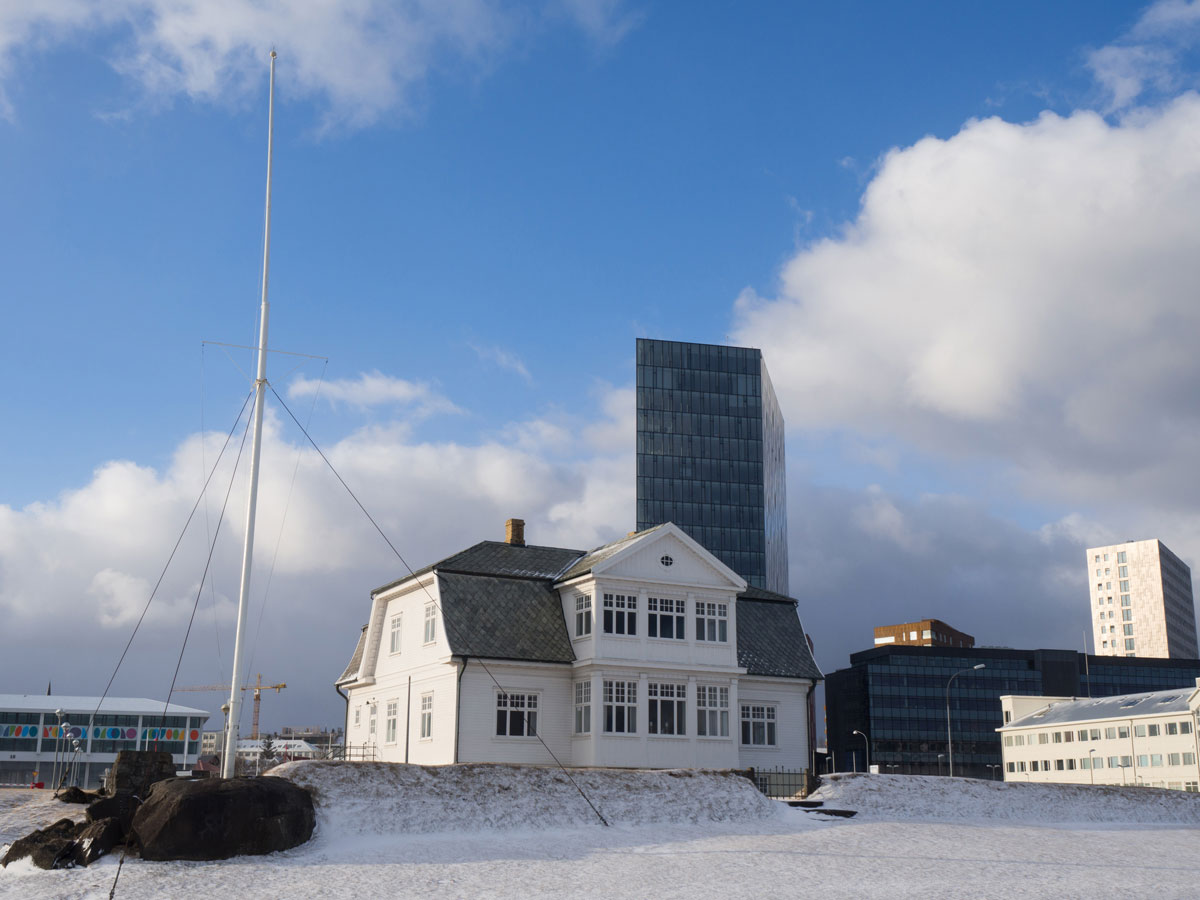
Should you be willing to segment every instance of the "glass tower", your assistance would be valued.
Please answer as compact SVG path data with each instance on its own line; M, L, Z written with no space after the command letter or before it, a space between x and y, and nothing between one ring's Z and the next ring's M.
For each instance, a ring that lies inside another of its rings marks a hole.
M784 423L761 352L756 349L645 339L636 340L637 433L637 529L642 530L671 520L753 586L789 595L784 444Z

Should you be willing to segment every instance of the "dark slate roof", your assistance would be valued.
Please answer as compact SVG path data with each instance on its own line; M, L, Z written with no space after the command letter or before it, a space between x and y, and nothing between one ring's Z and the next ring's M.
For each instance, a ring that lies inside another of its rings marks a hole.
M797 601L782 595L753 587L739 595L736 608L737 624L737 662L751 675L822 679L822 675L813 658L797 612Z
M553 579L569 565L584 555L584 551L540 546L519 546L497 541L483 541L469 548L376 589L373 593L388 589L410 578L423 575L433 570L502 577L521 578Z
M1194 687L1116 696L1060 701L1055 702L1006 725L1004 729L1025 728L1035 726L1090 721L1102 719L1134 717L1163 714L1189 715L1188 697L1195 691Z
M354 680L359 670L364 652L367 636L368 625L363 625L356 646L349 663L340 677L335 681L335 685L339 685L346 682Z
M461 656L560 663L571 663L574 658L559 596L549 581L442 572L439 568L438 582L445 632L453 654Z
M664 526L659 525L643 531L630 534L615 541L595 549L582 556L556 580L563 581L568 580L588 573L598 564L614 555L633 541Z

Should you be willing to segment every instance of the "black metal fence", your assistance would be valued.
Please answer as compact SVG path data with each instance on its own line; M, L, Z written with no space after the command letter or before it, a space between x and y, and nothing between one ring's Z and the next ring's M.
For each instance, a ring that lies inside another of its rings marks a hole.
M819 785L819 778L812 773L802 770L788 770L780 768L755 768L747 771L747 775L764 795L772 799L787 800L796 800L806 798Z

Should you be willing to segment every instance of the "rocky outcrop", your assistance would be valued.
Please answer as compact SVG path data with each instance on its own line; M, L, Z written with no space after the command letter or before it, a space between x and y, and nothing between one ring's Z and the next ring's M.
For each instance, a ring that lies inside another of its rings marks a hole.
M163 751L127 750L118 752L117 757L107 775L104 786L106 795L114 795L123 791L128 791L144 796L152 784L165 780L172 780L176 778L176 769L171 753Z
M187 859L192 860L222 859L245 854L263 854L298 846L311 837L315 821L312 801L309 792L282 778L263 776L255 778L181 780L155 783L133 818L130 840L147 860Z

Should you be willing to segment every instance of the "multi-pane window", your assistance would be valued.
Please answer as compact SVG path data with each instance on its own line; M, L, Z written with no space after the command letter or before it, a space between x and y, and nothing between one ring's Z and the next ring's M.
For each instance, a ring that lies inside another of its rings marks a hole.
M1179 723L1180 734L1188 734L1192 733L1192 726L1191 722L1186 720Z
M659 598L649 597L647 601L648 617L648 637L681 640L685 638L685 601L681 599Z
M1119 583L1119 587L1121 592L1126 592L1126 593L1130 591L1130 582L1127 580L1121 580Z
M636 732L638 682L634 681L614 681L604 680L603 684L604 716L604 732L609 733L621 733L632 734Z
M1119 573L1118 571L1119 578L1128 578L1128 567L1123 565L1119 567Z
M1138 724L1134 726L1134 735L1137 737L1145 737L1147 733L1146 730L1146 726L1143 724Z
M397 728L398 700L389 700L386 705L385 732L385 743L396 743Z
M369 709L368 730L368 734L373 738L376 733L376 705L371 705Z
M1093 767L1096 769L1100 769L1104 768L1104 763L1103 758L1099 757L1095 757Z
M1101 732L1099 728L1094 728L1090 730L1090 739L1094 741L1099 740Z
M637 596L605 593L603 601L603 617L604 633L622 635L636 635L637 611Z
M772 706L744 704L741 708L741 744L751 746L776 746L776 709Z
M1176 722L1170 722L1165 725L1166 730L1166 734L1170 735L1174 735L1178 734L1178 726Z
M1138 766L1145 767L1149 766L1149 754L1138 754L1137 757L1137 762Z
M1128 623L1123 625L1123 631L1124 635L1129 636L1133 636L1133 625Z
M1196 761L1196 756L1194 752L1184 752L1182 755L1183 759L1182 760L1184 765L1194 765Z
M421 696L420 719L420 738L425 739L431 738L432 730L433 693L426 693Z
M1157 724L1149 724L1147 727L1147 734L1151 737L1155 737L1160 735L1160 726Z
M537 736L537 695L533 693L506 693L502 692L497 694L496 731L497 736L524 737Z
M428 644L434 642L436 638L436 604L430 603L425 606L424 615L424 643Z
M1129 738L1130 735L1128 726L1117 726L1117 734L1118 738L1124 739Z
M590 595L576 596L575 605L575 637L581 637L592 634L592 599Z
M591 730L591 682L587 681L575 682L574 690L575 694L575 734L589 734Z
M1173 766L1177 766L1181 764L1181 753L1169 753L1168 756L1168 765Z
M697 690L697 735L709 737L729 737L729 689L725 687L705 685L698 685Z
M728 642L728 604L715 602L696 601L696 639L701 641L722 642Z
M1131 604L1131 594L1122 594L1120 598L1121 606L1124 607L1129 607Z
M1122 609L1122 621L1128 622L1132 620L1132 613L1131 609Z
M1130 651L1135 649L1135 638L1125 638L1125 650Z
M359 727L361 719L361 707L355 707L354 714L354 725Z
M392 617L390 625L390 637L389 652L393 654L399 653L401 648L402 615L397 615Z
M686 733L686 684L649 682L648 687L648 730L650 734L665 735L682 735Z
M1119 564L1123 564L1127 562L1127 557L1126 551L1121 551L1117 553L1117 561Z

